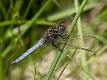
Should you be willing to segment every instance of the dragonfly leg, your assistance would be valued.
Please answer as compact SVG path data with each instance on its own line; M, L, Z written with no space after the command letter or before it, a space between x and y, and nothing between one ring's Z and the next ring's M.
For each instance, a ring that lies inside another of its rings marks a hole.
M62 51L62 48L61 50L59 46L58 48L58 46L53 43L55 42L52 42L52 46L56 47L57 48Z
M65 40L68 39L68 35L66 34L64 35L63 36L63 41L67 41Z
M64 40L62 41L66 41L67 35L65 34L63 35L58 35Z

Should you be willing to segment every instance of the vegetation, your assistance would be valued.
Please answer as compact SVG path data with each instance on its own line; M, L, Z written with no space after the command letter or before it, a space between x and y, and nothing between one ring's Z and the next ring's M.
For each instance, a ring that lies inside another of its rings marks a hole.
M51 0L0 0L0 80L43 80L76 80L92 80L90 79L97 80L107 80L107 26L107 1L105 0ZM12 65L11 66L11 62L17 58L22 54L28 49L38 42L39 39L41 38L45 31L47 29L62 19L74 14L74 13L78 13L76 15L72 20L72 24L68 27L67 32L67 38L64 45L63 43L60 47L62 50L57 49L50 44L44 44L37 49L31 54L21 61L16 64ZM95 52L92 52L72 47L69 45L75 45L75 46L87 49L93 50Z

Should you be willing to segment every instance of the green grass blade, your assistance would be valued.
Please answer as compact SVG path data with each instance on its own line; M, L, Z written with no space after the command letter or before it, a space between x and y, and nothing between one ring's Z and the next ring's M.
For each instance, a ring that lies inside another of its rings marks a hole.
M90 74L90 73L86 70L79 64L74 60L73 59L71 56L67 55L75 64L79 67L88 75L94 80L95 80ZM88 77L88 79L89 79L89 78ZM86 80L87 80L87 79L86 78Z
M6 10L3 4L2 5L2 1L0 0L0 9L6 21Z
M15 24L21 25L21 24L25 23L29 23L31 21L29 20L17 20L17 22L12 20L6 20L8 21L4 21L0 22L0 28L8 25ZM54 22L50 22L41 20L37 20L37 22L36 20L34 24L41 25L54 25L55 23ZM14 29L13 30L14 32Z
M77 21L85 6L88 0L83 0L82 4L81 5L79 10L73 20L70 28L68 32L68 37L66 41L67 44L68 40L74 29ZM51 66L49 71L45 79L45 80L49 80L53 73L58 62L64 49L66 44L62 45L61 49L63 50L59 51L58 52L52 64L52 66Z
M36 22L38 23L36 24L42 24L40 23L44 24L48 24L51 25L47 22L41 21L36 21L37 19L47 7L50 3L51 1L52 0L47 0L45 4L44 2L44 4L41 8L37 13L36 15L35 13L35 15L31 20L27 21L22 21L18 20L18 23L21 24L25 22L26 23L22 25L18 28L13 29L13 30L11 33L9 30L9 32L5 34L6 38L7 39L11 37L13 36L11 35L15 35L18 34L18 33L20 29L21 35L22 37L26 31ZM4 22L0 22L1 27L2 26L9 25L16 23L12 20ZM6 35L10 34L9 35L9 36Z
M83 68L88 71L86 60L86 58L85 51L83 50L80 51L81 55L81 60L82 66L85 66ZM80 17L77 22L77 27L78 35L83 35L82 32L82 28L81 21ZM77 36L80 38L78 40L80 47L84 47L84 43L83 36ZM78 1L79 0L74 0L76 10L77 12L79 8ZM86 75L83 71L83 76L85 77L82 77L83 79L84 80L88 79L87 73Z
M37 19L47 7L51 2L53 0L47 0L45 4L44 2L44 4L41 8L34 16L31 20L25 27L26 28L20 27L21 33L22 36L34 23Z
M70 58L66 63L63 69L59 75L57 79L58 80L59 80L59 79L64 71L71 60ZM77 48L72 55L72 57L71 55L72 59L75 54L77 50Z
M14 11L20 12L21 8L23 4L24 0L17 0L14 7Z
M68 15L74 14L75 11L76 13L75 8L70 7L72 8L61 10L63 11L60 11L51 15L47 17L47 20L51 21L55 21L65 17ZM99 4L96 2L92 2L94 3L88 3L85 7L83 11L87 11L95 7L95 5Z
M0 40L0 80L4 80L4 75L2 62L2 57L1 52L2 44L2 40Z
M29 0L29 3L27 8L23 16L24 20L25 19L31 7L32 3L34 0Z

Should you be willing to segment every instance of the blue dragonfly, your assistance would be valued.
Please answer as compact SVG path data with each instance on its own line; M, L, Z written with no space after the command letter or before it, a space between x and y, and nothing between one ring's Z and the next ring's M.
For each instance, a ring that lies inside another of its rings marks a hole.
M66 30L66 27L68 27L68 24L71 24L71 16L70 16L66 18L58 22L58 23L47 29L42 37L37 43L38 44L36 44L32 47L29 49L18 58L11 63L12 64L14 64L18 62L23 59L36 49L44 43L49 42L51 42L53 46L58 47L56 48L60 48L54 44L58 37L58 36L63 37L62 33L63 34Z
M54 43L58 37L58 36L63 37L62 34L65 30L66 25L67 26L64 22L65 21L62 21L58 24L56 24L51 27L45 31L45 33L42 37L37 43L38 44L36 44L32 47L29 49L18 58L11 63L12 64L14 64L18 62L23 59L36 49L44 43L49 42L51 42L53 46L57 47L58 48Z
M67 27L71 24L71 20L69 16L68 18L65 19L58 22L58 23L47 29L42 37L34 46L29 49L19 57L12 62L11 64L14 64L20 61L30 54L31 53L40 46L47 42L53 43L52 44L53 46L60 49L59 47L55 45L55 42L58 41L58 37L65 38L66 38L64 34L65 34ZM75 48L81 49L93 52L92 50L87 49L72 45L67 44L67 45L72 47Z

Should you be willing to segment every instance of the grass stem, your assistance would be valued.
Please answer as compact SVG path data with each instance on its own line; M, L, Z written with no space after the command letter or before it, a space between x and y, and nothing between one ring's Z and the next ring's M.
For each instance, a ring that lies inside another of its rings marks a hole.
M61 49L63 50L59 50L53 62L47 75L45 79L46 80L50 80L51 77L54 71L59 60L61 56L61 55L63 52L66 44L62 45ZM67 44L69 37L70 39L70 36L72 33L75 27L77 21L85 6L88 0L83 0L82 4L81 4L80 8L77 13L72 22L70 29L68 33L68 37L66 41Z

